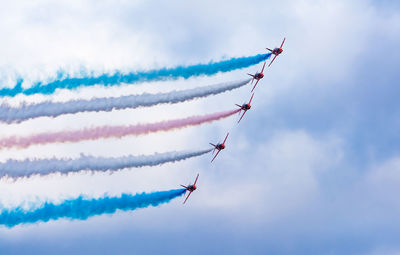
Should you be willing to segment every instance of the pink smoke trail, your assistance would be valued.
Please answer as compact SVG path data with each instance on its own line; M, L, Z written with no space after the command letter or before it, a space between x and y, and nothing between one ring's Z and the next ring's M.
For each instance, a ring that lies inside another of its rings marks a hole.
M15 147L21 148L25 148L33 145L40 144L72 142L77 142L85 140L93 140L101 138L117 137L118 138L129 135L139 135L151 133L151 132L166 131L192 126L214 121L221 119L226 118L239 112L240 108L236 110L226 111L205 115L165 121L155 123L124 126L103 126L72 131L64 131L49 133L41 133L29 136L22 137L14 136L2 139L0 139L0 149Z

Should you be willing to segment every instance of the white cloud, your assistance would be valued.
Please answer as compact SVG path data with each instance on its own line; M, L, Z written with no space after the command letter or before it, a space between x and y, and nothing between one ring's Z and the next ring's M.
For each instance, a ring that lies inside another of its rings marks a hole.
M257 221L270 221L287 215L295 214L304 209L319 198L320 191L319 176L342 160L343 147L341 141L336 138L323 137L315 138L303 131L291 131L287 130L278 132L261 144L242 144L230 140L229 151L224 151L216 167L211 166L205 181L206 183L202 189L201 202L196 201L197 207L225 210L246 217L254 213L256 217L250 217Z
M370 172L369 170L364 179L365 183L365 193L368 195L370 203L376 205L380 205L375 210L383 211L393 216L400 212L400 203L395 195L400 192L400 156L396 156L388 159L386 161L382 162L377 165L371 167Z

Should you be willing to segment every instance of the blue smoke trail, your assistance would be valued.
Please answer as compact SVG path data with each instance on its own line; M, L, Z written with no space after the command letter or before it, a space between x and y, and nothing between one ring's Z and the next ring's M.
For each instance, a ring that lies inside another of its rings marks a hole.
M101 111L111 111L115 109L138 108L136 107L152 106L164 103L177 103L221 93L241 87L249 83L250 79L226 83L179 91L173 91L166 93L149 94L145 93L140 95L133 95L117 97L103 98L97 98L89 100L75 100L64 102L56 102L46 101L41 103L26 105L24 104L18 107L12 107L6 104L0 104L0 121L8 123L18 123L29 119L43 116L56 117L65 114L73 114L78 112Z
M5 176L13 178L28 177L32 175L45 175L53 173L58 173L67 174L73 172L78 172L83 170L98 171L116 171L130 167L134 167L155 166L170 162L175 162L203 155L211 151L211 149L188 152L175 152L157 153L150 155L132 156L132 155L121 157L112 158L87 156L82 155L80 158L74 159L58 159L54 158L50 159L26 160L21 161L15 160L9 160L3 163L0 163L0 178Z
M132 72L124 74L119 71L113 74L105 74L95 77L88 76L79 78L75 78L67 76L66 78L53 81L46 84L40 82L27 89L22 88L21 85L22 81L18 81L17 85L13 89L5 88L0 90L0 97L9 96L13 97L19 94L31 95L34 94L52 94L57 89L73 89L84 86L85 87L92 86L98 84L106 86L113 86L122 83L136 83L150 81L157 81L170 79L185 78L185 79L193 76L208 75L213 75L219 72L228 72L236 69L245 68L266 60L272 55L269 53L267 54L260 54L248 57L232 58L231 59L218 62L211 62L207 64L200 64L188 66L180 66L173 68L166 68L162 69L137 72Z
M145 208L149 206L157 206L163 203L168 203L173 199L182 195L185 193L185 189L176 189L174 190L153 192L149 193L134 194L122 194L118 197L112 197L105 195L104 197L96 199L87 199L82 196L70 200L66 200L58 204L47 202L35 209L25 210L23 208L19 207L12 209L3 209L0 213L0 224L10 228L20 224L40 222L47 222L51 220L56 220L62 218L73 220L85 220L92 216L104 214L110 214L114 213L118 210L128 211L129 210L135 210L141 208Z

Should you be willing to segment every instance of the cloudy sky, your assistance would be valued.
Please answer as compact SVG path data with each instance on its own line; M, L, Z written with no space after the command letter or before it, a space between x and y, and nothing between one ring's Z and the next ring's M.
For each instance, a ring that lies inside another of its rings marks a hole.
M398 1L327 0L267 1L44 1L3 1L0 11L0 87L12 87L21 76L27 89L33 82L53 80L61 70L78 77L82 70L96 73L150 69L200 63L263 53L266 47L276 47L286 37L284 52L265 73L265 78L260 82L253 100L253 107L238 126L236 116L219 122L181 130L120 139L107 139L70 144L58 144L0 151L0 161L11 159L62 157L78 157L81 153L99 156L114 156L208 148L208 142L217 142L230 132L227 147L212 165L211 155L159 167L128 169L117 173L56 175L19 180L0 179L0 199L2 207L29 206L44 200L57 202L83 194L90 197L172 189L189 182L200 172L198 188L184 207L180 198L159 207L93 217L85 221L61 220L0 229L0 254L184 254L370 254L400 254L400 203L397 198L400 191L400 128L399 85L400 5ZM1 136L78 128L108 124L116 125L149 122L233 109L235 103L241 104L250 98L250 86L235 91L186 103L103 113L84 113L62 116L54 119L40 118L17 124L0 124ZM52 96L19 96L2 100L14 105L24 102L39 102L44 100L65 101L70 99L125 95L184 89L243 79L247 72L255 72L262 67L258 65L246 69L208 77L103 88L99 86L71 91L58 91Z

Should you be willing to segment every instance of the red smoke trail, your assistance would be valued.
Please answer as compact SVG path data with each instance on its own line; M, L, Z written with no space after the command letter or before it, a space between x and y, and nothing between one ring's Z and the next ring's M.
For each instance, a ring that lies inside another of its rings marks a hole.
M167 131L201 124L214 121L228 117L239 112L240 108L236 110L226 111L207 115L190 117L182 119L171 120L154 123L123 126L105 126L90 128L86 128L82 130L70 131L65 131L50 133L41 133L29 136L21 137L15 136L6 138L0 140L0 149L14 147L25 148L37 144L45 144L59 142L61 143L66 142L77 142L85 140L93 140L101 138L117 137L118 138L129 135L138 135L161 131Z

